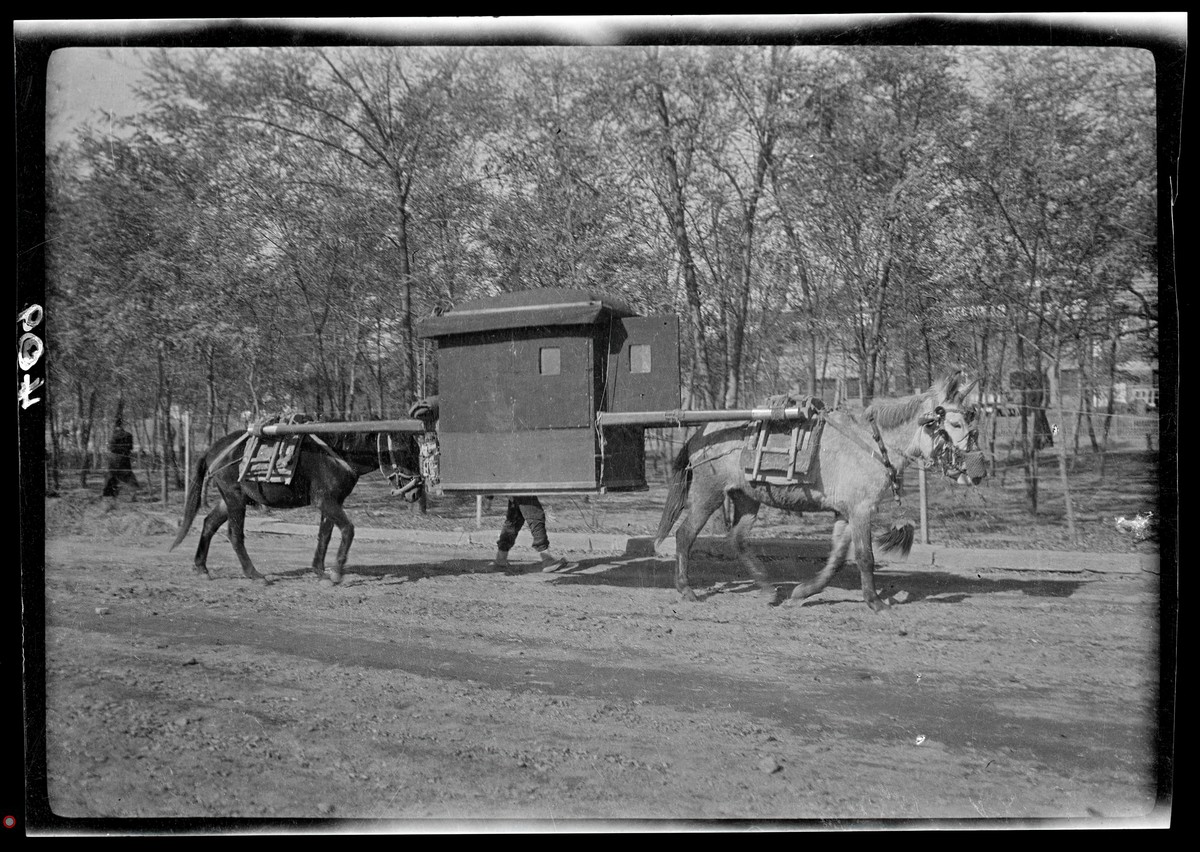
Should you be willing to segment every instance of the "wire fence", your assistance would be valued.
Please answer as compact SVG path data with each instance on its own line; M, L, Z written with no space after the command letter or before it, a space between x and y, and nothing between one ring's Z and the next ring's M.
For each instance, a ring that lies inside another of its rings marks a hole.
M1158 451L1159 445L1160 418L1152 415L1114 414L1106 424L1106 415L1093 412L1089 421L1086 412L1065 412L1063 423L1055 422L1056 411L1050 410L1047 414L1051 430L1051 439L1056 445L1061 441L1068 452L1101 449L1109 451L1136 450ZM996 452L1019 452L1022 445L1021 418L1017 416L992 416L987 417L981 429L981 442L989 440L995 434Z
M1063 413L1064 422L1056 422L1057 411L1046 410L1053 446L1064 446L1068 453L1102 451L1158 451L1160 423L1156 414L1104 413L1069 410ZM85 451L70 445L73 437L67 430L60 431L59 447L54 449L48 435L45 458L48 478L79 482L81 474L102 479L107 476L109 460L106 448L110 432L109 424L97 423ZM167 457L167 489L183 488L200 454L207 450L210 432L207 417L188 414L173 419L173 457ZM984 416L980 426L981 446L992 449L998 462L1020 455L1023 445L1021 418L1011 407L1002 414L995 411ZM674 458L694 429L693 428L646 428L645 433L645 455L648 480L661 481L668 475ZM164 454L150 424L134 424L134 451L131 468L142 485L162 489ZM213 434L216 438L243 427L238 418L217 417ZM1028 432L1034 432L1031 414Z

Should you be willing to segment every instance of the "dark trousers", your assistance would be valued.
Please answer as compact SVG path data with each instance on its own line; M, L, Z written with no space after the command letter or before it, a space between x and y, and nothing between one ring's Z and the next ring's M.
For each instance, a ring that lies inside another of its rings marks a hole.
M522 526L527 523L533 538L534 551L545 552L550 546L546 529L545 514L538 498L534 496L517 496L508 498L506 517L497 544L498 551L507 552L511 549Z
M120 490L121 483L125 483L134 488L140 488L140 484L133 473L131 467L131 459L127 457L115 456L110 459L108 476L102 494L104 496L117 496Z

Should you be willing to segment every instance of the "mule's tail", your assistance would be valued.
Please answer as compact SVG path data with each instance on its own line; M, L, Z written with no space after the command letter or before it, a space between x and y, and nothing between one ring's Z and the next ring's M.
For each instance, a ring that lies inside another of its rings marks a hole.
M689 490L691 476L688 464L689 460L689 449L686 443L674 459L668 481L668 491L663 513L654 542L654 548L656 553L660 544L670 533L673 526L683 510Z
M179 531L168 551L173 551L181 542L187 534L200 506L201 498L208 466L207 453L199 459L186 496L184 514Z
M910 523L896 523L888 531L878 536L875 541L881 550L889 553L898 552L902 559L909 555L914 539L914 526Z

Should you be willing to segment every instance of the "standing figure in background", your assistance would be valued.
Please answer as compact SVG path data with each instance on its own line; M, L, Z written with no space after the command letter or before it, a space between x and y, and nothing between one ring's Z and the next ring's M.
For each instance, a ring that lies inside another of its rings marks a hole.
M102 493L104 497L117 497L120 490L120 483L126 483L135 488L141 488L132 471L131 457L133 450L133 436L123 428L123 420L118 417L114 424L114 430L109 445L109 474Z
M508 561L508 553L511 549L522 526L527 523L533 538L533 548L540 554L543 573L560 570L567 565L567 561L551 552L545 521L545 513L537 496L511 496L508 500L506 517L500 533L495 558L489 567L492 570L502 570L508 573L522 573L522 569L511 567Z

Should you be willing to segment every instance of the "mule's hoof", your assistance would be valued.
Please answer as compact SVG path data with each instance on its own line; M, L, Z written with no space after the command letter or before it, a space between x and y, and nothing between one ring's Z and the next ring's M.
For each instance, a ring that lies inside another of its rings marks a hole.
M321 581L323 585L335 586L340 584L342 581L342 576L333 574L326 572Z
M798 608L803 606L811 599L811 595L798 594L794 591L781 602L781 605Z
M782 597L781 592L778 588L772 585L764 585L759 587L759 594L770 603L777 603Z
M692 589L687 588L679 590L681 600L685 602L697 602L698 598Z
M869 607L876 613L890 611L891 607L886 601L878 598L867 602Z
M212 580L212 576L205 567L198 566L193 568L193 572L196 577L205 579Z

